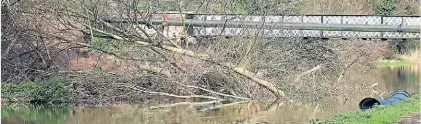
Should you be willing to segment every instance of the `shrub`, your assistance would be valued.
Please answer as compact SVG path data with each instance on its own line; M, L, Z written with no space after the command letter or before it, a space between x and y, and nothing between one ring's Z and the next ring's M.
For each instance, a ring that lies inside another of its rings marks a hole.
M393 15L396 9L396 8L398 1L396 0L383 0L381 1L377 4L375 5L373 9L374 13L374 14L379 15Z
M27 81L22 82L18 84L6 83L2 83L2 98L14 102L23 102L44 103L63 103L68 101L68 97L70 92L68 88L66 86L66 82L65 78L59 77L55 77L37 82Z

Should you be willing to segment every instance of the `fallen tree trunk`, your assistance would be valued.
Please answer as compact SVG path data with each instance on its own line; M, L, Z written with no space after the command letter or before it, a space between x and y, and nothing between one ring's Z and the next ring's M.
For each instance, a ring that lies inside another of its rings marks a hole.
M282 91L276 88L276 86L274 84L264 80L256 77L254 76L253 76L252 72L249 71L242 67L235 67L233 70L237 73L242 75L246 77L255 82L261 86L265 87L267 89L273 93L277 98L280 98L285 96L285 93Z

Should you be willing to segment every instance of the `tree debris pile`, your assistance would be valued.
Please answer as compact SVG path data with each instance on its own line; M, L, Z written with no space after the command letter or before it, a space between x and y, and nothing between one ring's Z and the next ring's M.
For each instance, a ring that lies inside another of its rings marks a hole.
M88 73L78 74L71 78L72 92L71 98L72 102L76 103L89 104L101 104L116 103L126 101L137 101L144 102L150 100L174 100L173 97L162 97L159 95L151 93L151 94L145 92L159 91L171 94L182 94L182 89L178 86L174 84L169 80L165 78L159 76L147 74L140 76L130 76L118 75L106 72L96 71Z
M135 100L145 101L150 99L171 100L175 99L214 100L238 100L286 98L313 101L321 101L327 96L336 96L352 92L359 88L353 84L366 85L373 82L366 82L368 71L374 67L377 60L382 57L387 45L383 42L352 40L348 41L292 38L263 38L258 36L222 38L199 39L199 43L189 48L183 47L175 40L165 36L160 28L168 26L164 24L158 25L148 24L150 30L155 30L156 34L150 35L146 33L145 28L135 23L123 24L113 24L100 20L106 17L128 17L128 20L140 17L147 19L152 16L154 12L140 13L137 2L129 1L121 1L117 2L96 0L88 1L62 1L49 0L38 3L31 3L31 1L23 1L2 4L2 12L8 12L2 16L5 25L1 29L8 32L1 36L5 42L2 47L2 82L17 83L24 80L35 80L53 76L65 74L71 82L68 87L72 89L71 98L78 103L101 104ZM23 11L15 9L26 6L26 10L38 10L36 11ZM42 17L39 21L28 17ZM353 88L343 89L348 86Z
M212 55L218 61L235 65L241 64L241 59L246 62L244 65L249 69L254 72L256 76L274 83L281 89L287 93L291 98L312 101L320 101L327 96L336 96L350 93L354 93L362 90L348 89L342 89L345 87L357 85L370 85L376 81L369 81L372 75L370 70L376 68L377 61L385 54L385 50L387 46L387 42L382 42L359 40L329 40L309 39L305 40L298 38L256 39L256 44L250 52L250 57L245 59L244 54L249 43L255 39L240 38L235 39L219 39L205 52ZM365 91L370 89L361 89ZM247 82L242 83L247 85Z

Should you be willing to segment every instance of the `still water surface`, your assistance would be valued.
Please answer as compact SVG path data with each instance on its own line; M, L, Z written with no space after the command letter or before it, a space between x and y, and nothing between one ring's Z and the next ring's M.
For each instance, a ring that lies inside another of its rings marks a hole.
M287 102L274 102L268 101L262 102L256 101L244 103L233 103L221 105L179 105L171 107L162 107L157 109L158 105L134 104L123 104L111 106L92 107L82 106L37 106L15 105L6 105L2 106L1 121L5 124L135 124L146 123L159 124L163 123L170 124L193 124L206 123L215 124L243 122L244 123L257 123L261 122L272 123L305 123L309 120L314 119L324 119L329 117L338 112L352 111L358 108L358 104L361 99L368 96L352 96L351 99L344 102L340 102L333 100L329 102L319 103ZM379 93L386 92L385 98L389 94L399 89L403 89L407 91L411 94L419 94L420 86L420 71L419 66L404 66L400 67L384 67L380 68L380 76L372 78L378 78L378 85L374 90ZM211 106L219 109L205 110Z

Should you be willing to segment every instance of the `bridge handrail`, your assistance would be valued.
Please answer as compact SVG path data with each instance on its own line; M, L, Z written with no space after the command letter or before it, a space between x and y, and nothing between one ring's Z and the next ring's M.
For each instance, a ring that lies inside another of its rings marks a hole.
M295 15L267 16L242 15L218 14L206 14L202 15L192 14L187 14L186 19L211 20L235 20L240 21L238 20L255 21L261 21L266 20L278 22L285 22L306 23L310 23L343 24L349 24L347 23L356 24L364 24L371 25L369 24L382 25L410 25L421 26L421 16L372 16L364 15L366 16L346 15Z
M374 32L397 32L420 33L420 26L405 25L400 26L402 27L390 25L372 25L350 24L328 24L318 23L320 24L314 23L315 24L309 23L293 23L271 22L265 22L264 26L261 22L256 22L232 21L208 20L185 19L186 26L199 27L221 27L240 28L244 28L244 26L255 28L262 28L262 25L264 28L277 29L302 30L314 30L337 31L351 31ZM131 21L135 22L136 20L131 20L120 18L108 18L103 21L114 23L120 22L127 23ZM167 21L169 25L176 26L183 26L182 19L168 19ZM156 24L160 24L164 21L160 18L152 18L149 23ZM147 21L143 19L138 19L137 22L140 24L147 24Z

